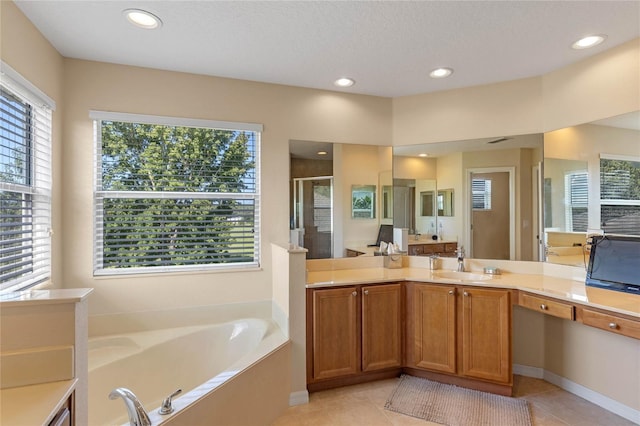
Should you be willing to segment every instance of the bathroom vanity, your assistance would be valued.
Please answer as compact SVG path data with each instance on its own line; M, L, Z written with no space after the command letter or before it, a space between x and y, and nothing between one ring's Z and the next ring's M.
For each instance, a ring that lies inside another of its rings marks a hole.
M582 281L533 273L506 273L492 277L470 273L468 278L451 276L427 269L425 259L411 258L409 266L405 257L405 267L398 269L351 266L342 270L335 262L332 269L314 269L308 261L307 286L307 384L310 391L396 376L402 372L439 381L505 395L511 395L513 383L513 307L536 311L544 315L582 324L633 339L640 339L640 295L631 295L595 288L587 288ZM452 266L455 259L446 259Z

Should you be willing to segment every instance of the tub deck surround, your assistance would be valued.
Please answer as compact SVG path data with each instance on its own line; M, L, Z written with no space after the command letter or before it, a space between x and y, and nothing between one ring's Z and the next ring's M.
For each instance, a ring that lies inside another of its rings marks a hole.
M245 318L217 324L202 324L92 337L89 341L89 425L118 424L126 421L127 415L124 404L120 401L111 401L107 397L110 390L117 387L126 387L135 393L147 411L154 424L181 424L179 420L187 411L205 410L217 400L229 398L227 387L229 382L237 380L255 365L260 364L274 353L289 348L288 340L276 324L268 318ZM179 387L183 392L173 400L174 413L160 416L157 411L163 399ZM288 387L280 399L286 402L288 395ZM206 420L208 411L201 411L200 418ZM211 312L212 318L218 316ZM201 312L196 317L200 320Z

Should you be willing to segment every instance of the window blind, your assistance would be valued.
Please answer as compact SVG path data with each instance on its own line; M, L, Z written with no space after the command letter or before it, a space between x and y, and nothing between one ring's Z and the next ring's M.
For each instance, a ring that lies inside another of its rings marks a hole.
M259 182L259 127L251 124L172 119L174 118L91 112L95 121L96 155L95 223L94 270L96 275L131 273L164 272L199 269L217 269L258 266L259 262L260 211Z
M491 210L491 183L492 183L490 179L486 179L472 178L472 208L475 210Z
M606 233L635 235L640 235L640 158L602 154L600 161L600 219L602 228Z
M567 229L573 232L586 232L588 225L588 174L586 171L570 172L565 175L565 218Z
M30 90L16 73L3 63L3 74L0 86L0 290L7 291L20 290L44 281L50 278L51 261L51 114L50 102Z

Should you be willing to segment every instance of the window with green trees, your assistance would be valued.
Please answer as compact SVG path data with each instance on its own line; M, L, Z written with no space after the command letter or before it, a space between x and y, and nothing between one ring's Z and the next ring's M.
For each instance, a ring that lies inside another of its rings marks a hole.
M209 268L222 268L259 265L259 141L261 129L259 125L164 118L94 112L96 141L96 176L95 207L96 211L95 272L101 274L170 271Z
M608 155L602 155L600 161L600 181L601 227L605 232L617 234L640 235L640 158L636 158Z

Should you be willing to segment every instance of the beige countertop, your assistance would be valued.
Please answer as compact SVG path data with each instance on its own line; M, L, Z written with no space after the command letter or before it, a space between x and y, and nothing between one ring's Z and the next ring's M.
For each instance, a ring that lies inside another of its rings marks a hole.
M48 304L71 303L79 302L87 297L93 290L93 288L74 288L72 289L33 290L28 290L16 292L4 293L0 298L0 304L7 307L22 306L32 306L38 304Z
M58 411L74 390L77 379L19 387L0 390L1 411L0 418L0 424L10 426L26 426L47 425L53 418Z
M404 281L432 282L450 284L515 289L604 309L640 318L640 295L637 295L585 286L584 281L561 278L539 274L506 273L479 280L463 280L443 278L436 275L441 271L432 271L425 268L407 267L396 269L389 269L381 267L308 271L307 276L307 288Z

